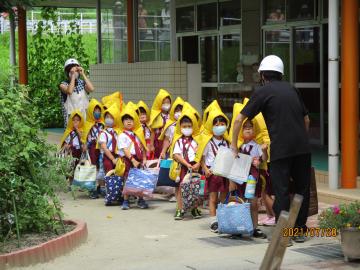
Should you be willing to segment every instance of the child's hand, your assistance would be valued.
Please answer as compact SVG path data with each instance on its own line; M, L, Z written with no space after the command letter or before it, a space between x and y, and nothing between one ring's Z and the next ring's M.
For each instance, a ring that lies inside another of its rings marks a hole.
M196 163L196 164L192 166L192 170L196 172L198 172L198 171L200 167L200 163Z
M256 157L254 158L253 159L252 165L256 167L259 167L260 165L260 159Z
M118 160L118 158L114 158L112 161L112 162L115 166Z
M231 181L229 181L229 192L233 191L237 189L237 186L235 182Z
M69 150L71 147L71 145L70 144L66 144L64 145L65 149Z
M262 144L261 147L262 151L265 152L267 151L268 147L268 145L266 144Z
M147 159L143 159L142 164L142 165L145 169L147 166L146 167Z
M153 144L149 144L148 148L150 152L154 152L155 150L154 145Z
M160 155L160 159L165 159L166 158L166 154L165 153L161 153Z
M85 152L87 151L87 145L86 144L82 144L82 151Z
M140 164L141 163L136 160L137 159L132 159L132 163L135 168L138 168Z
M205 174L206 178L208 178L213 174L211 170L207 168L205 170Z

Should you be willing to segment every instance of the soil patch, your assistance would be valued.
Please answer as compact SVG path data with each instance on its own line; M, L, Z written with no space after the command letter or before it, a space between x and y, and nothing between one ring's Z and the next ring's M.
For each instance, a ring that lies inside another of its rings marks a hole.
M36 233L22 234L20 237L20 247L18 247L18 242L16 236L16 234L11 237L7 239L5 243L0 243L0 255L12 252L26 248L38 245L46 242L50 240L58 237L75 229L76 225L73 225L65 224L65 233L62 229L58 230L58 233L47 231L48 232Z

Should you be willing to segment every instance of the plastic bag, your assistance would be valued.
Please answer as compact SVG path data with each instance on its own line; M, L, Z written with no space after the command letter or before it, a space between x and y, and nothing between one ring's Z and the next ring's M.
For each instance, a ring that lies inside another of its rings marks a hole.
M157 184L158 176L156 173L156 170L150 169L144 169L131 168L128 175L123 192L124 195L130 195L142 197L151 197Z

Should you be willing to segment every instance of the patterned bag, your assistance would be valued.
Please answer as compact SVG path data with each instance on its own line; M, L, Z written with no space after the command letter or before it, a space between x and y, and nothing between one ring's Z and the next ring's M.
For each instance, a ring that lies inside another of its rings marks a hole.
M237 197L237 202L228 203L230 194L229 192L224 204L220 203L218 204L217 213L218 226L218 230L220 234L229 234L236 235L240 234L251 235L253 234L253 224L251 216L250 207L250 203L244 203L241 199ZM243 203L238 203L240 199Z
M156 186L158 178L158 173L153 169L146 169L144 170L136 168L131 168L128 175L123 192L124 195L130 195L142 197L151 197L154 190Z
M195 207L199 199L200 185L200 181L201 175L197 173L192 173L190 170L189 172L184 178L180 185L182 200L182 209L185 211L194 207Z
M105 204L109 204L115 201L120 201L121 197L121 192L123 185L123 181L121 177L116 175L115 174L115 170L110 170L107 174L104 179L105 179L106 194L105 197Z

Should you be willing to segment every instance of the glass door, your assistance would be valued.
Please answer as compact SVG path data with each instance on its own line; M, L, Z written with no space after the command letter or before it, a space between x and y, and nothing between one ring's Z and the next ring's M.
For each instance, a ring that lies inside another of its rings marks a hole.
M323 105L320 72L321 65L320 36L320 27L301 27L294 29L294 42L293 46L294 56L294 84L299 90L309 111L310 121L310 139L313 144L323 144Z

